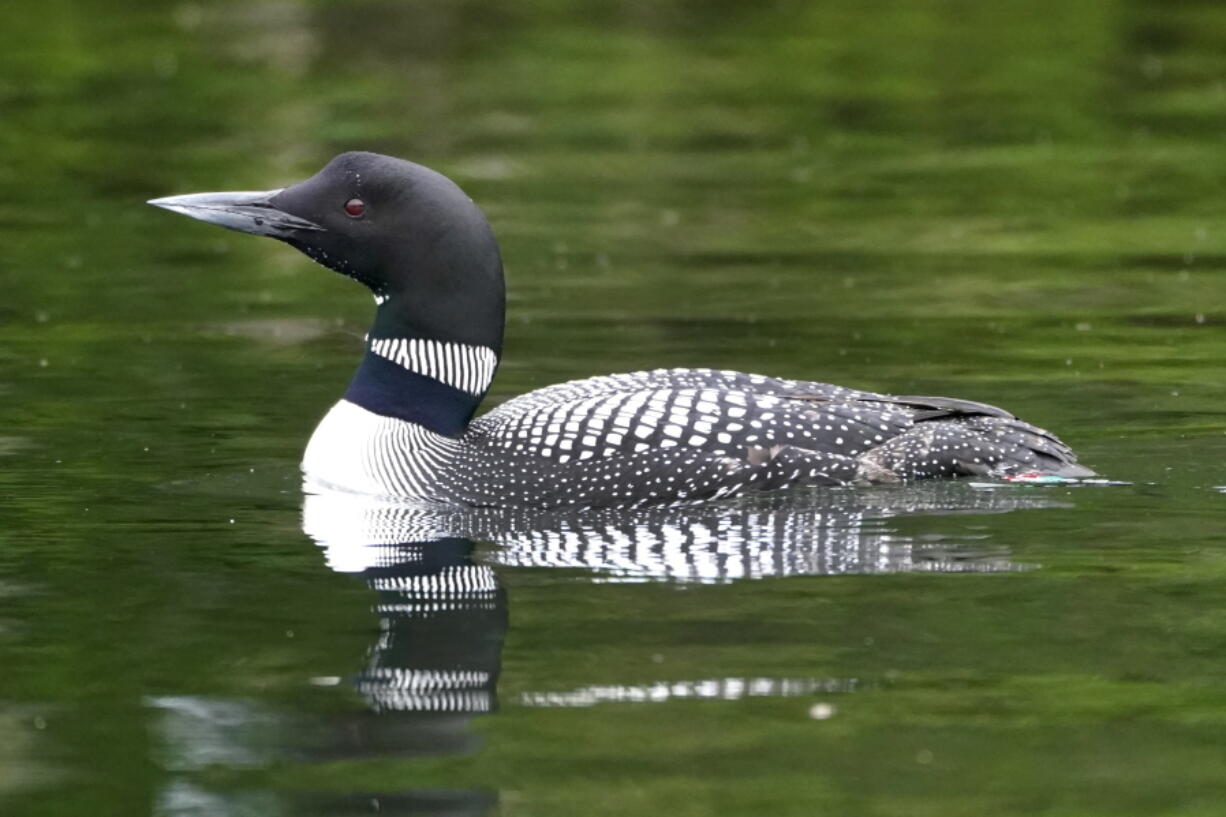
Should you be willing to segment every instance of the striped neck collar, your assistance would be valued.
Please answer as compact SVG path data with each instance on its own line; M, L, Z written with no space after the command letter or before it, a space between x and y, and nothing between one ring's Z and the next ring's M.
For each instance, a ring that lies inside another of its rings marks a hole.
M368 338L368 350L410 371L432 378L452 387L477 396L484 395L492 381L498 362L496 353L487 347L417 338Z
M397 418L416 423L444 436L457 436L464 431L493 379L498 363L497 353L487 347L418 338L383 338L369 337L363 360L345 395L345 399L379 415Z

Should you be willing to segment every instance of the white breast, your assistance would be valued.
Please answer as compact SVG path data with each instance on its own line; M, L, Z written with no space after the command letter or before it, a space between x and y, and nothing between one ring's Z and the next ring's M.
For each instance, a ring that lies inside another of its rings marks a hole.
M326 415L315 430L304 454L302 465L308 491L314 487L372 495L433 502L446 500L437 495L437 478L456 454L458 442L406 421L377 415L346 400L340 400Z

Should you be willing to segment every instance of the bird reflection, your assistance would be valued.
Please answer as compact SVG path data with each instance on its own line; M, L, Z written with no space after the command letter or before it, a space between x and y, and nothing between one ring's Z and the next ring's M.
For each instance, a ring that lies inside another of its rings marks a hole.
M380 595L375 610L380 617L380 636L371 648L366 668L354 679L354 686L374 711L486 713L496 708L495 688L507 618L506 594L491 566L472 563L473 542L459 538L446 538L427 543L399 543L378 548L375 564L362 570L362 579Z
M1059 505L1041 493L1015 489L978 490L966 485L929 483L866 491L831 489L765 495L737 502L629 511L612 510L576 513L497 509L449 509L406 505L343 493L308 493L303 506L303 531L324 549L327 565L341 572L359 572L394 559L400 542L425 542L456 537L492 543L480 556L483 563L508 568L567 568L588 570L592 581L662 581L707 583L801 575L824 575L907 571L988 572L1020 569L1001 548L991 549L968 533L952 539L927 538L921 542L900 534L889 523L893 517L918 514L983 514Z
M197 787L190 772L217 765L258 767L276 762L451 755L475 752L480 744L471 727L473 718L495 711L503 645L508 625L508 600L499 573L524 568L565 568L592 582L715 583L789 576L897 572L989 572L1025 569L1001 545L993 545L972 531L953 537L910 537L899 532L895 519L912 514L985 514L1058 505L1047 494L1017 489L977 490L963 484L931 484L864 491L825 489L715 505L577 514L409 506L350 494L317 493L304 496L302 530L321 547L329 568L356 576L375 592L379 628L363 666L348 682L364 702L364 711L315 720L273 711L254 703L196 697L150 699L159 711L164 768L179 773L161 793L160 814L238 814L257 805L263 814L486 814L498 807L497 794L486 790L418 790L266 800L270 793L218 793ZM639 686L608 686L599 677L577 690L524 690L514 700L518 707L591 706L606 702L660 702L677 698L735 699L751 695L780 696L853 691L866 685L861 679L729 677L653 681Z
M175 774L158 795L158 815L228 817L248 814L287 815L413 814L458 816L487 814L497 806L497 794L484 789L417 789L346 794L276 794L264 791L214 791L199 784L195 774L213 767L258 768L291 761L300 763L468 754L480 748L479 738L470 729L471 718L496 710L496 688L507 621L506 595L492 566L473 561L475 543L465 538L445 537L426 542L381 542L357 574L378 595L374 608L380 627L364 666L350 682L365 704L364 709L324 717L281 711L252 702L200 696L169 696L148 699L147 704L156 710L161 766Z
M306 494L303 509L303 531L322 547L331 569L358 574L379 596L380 636L370 650L368 664L352 682L374 712L442 712L480 714L494 710L502 644L507 625L507 599L497 571L521 568L562 568L586 570L591 582L724 582L771 577L912 571L943 572L993 572L1026 569L1009 558L1008 551L969 534L953 539L927 536L922 542L899 534L888 520L907 514L982 514L1058 505L1044 494L1017 490L977 490L967 485L929 484L866 491L834 490L769 495L734 503L620 512L554 513L523 510L430 508L335 492ZM818 689L855 688L855 679L706 678L630 687L589 686L574 691L525 691L516 702L526 706L584 706L603 701L659 701L679 697L809 694Z

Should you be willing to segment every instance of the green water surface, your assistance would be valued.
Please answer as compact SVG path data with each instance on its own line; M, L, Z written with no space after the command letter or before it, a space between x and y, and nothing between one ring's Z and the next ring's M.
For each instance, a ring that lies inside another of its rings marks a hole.
M807 815L1226 815L1226 5L1211 1L904 0L746 3L655 0L496 2L17 0L0 17L0 814L9 815ZM1101 474L1133 484L1115 488L893 488L823 494L664 518L566 521L617 530L566 562L529 538L467 535L375 571L354 548L318 546L303 530L297 463L310 430L348 383L373 306L361 289L278 244L209 228L142 205L169 193L273 188L301 179L347 148L392 152L447 172L484 207L501 241L511 291L505 360L487 405L565 378L680 364L733 368L899 393L943 393L1002 405L1064 437ZM463 566L493 587L451 608L378 583ZM480 667L483 681L446 707L388 680L442 668ZM719 532L698 545L657 543L662 531L747 524L808 525L783 548Z

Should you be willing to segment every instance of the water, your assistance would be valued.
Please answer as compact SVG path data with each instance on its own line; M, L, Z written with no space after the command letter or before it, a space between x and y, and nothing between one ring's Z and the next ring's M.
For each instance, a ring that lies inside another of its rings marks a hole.
M1221 111L1226 98L1226 10L1214 3L1082 2L685 4L300 2L138 3L57 0L7 9L0 44L0 501L0 808L5 815L553 814L1210 815L1226 800L1226 602L1223 265ZM511 290L506 360L490 403L565 378L670 364L728 367L905 393L941 393L998 403L1064 436L1090 465L1132 487L974 489L965 485L803 492L709 508L575 517L439 516L318 499L304 508L295 465L311 428L347 383L371 309L369 297L282 246L176 219L140 203L153 196L204 190L271 188L309 175L334 153L359 146L413 158L453 175L485 208L502 242Z

